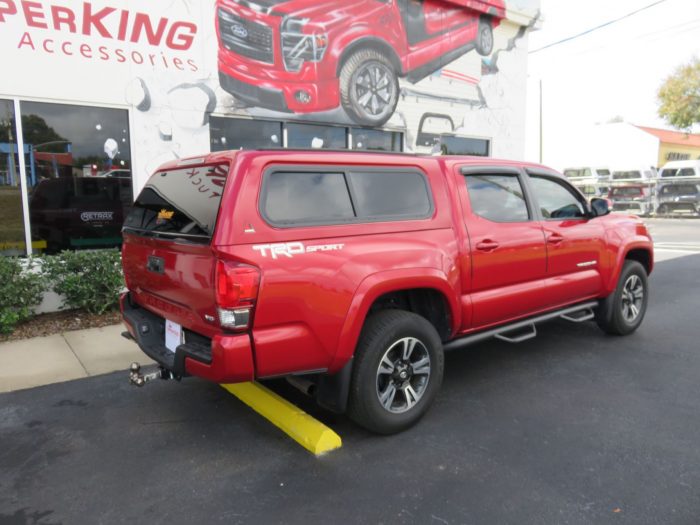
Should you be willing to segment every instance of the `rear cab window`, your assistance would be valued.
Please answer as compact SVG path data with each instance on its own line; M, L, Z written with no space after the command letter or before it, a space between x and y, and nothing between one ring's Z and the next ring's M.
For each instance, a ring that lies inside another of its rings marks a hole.
M260 202L260 213L269 224L279 227L305 226L420 219L427 219L432 215L434 207L429 185L425 174L416 168L351 167L333 166L317 167L281 166L268 169L263 176L263 187Z
M168 238L179 238L195 242L209 243L213 235L220 204L229 169L227 162L219 164L162 170L152 175L137 198L124 224L124 232L145 236Z

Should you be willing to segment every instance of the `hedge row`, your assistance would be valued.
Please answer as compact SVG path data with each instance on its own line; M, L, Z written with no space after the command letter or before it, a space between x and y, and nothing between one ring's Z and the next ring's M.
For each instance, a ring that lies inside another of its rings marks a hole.
M119 250L114 249L89 251L66 251L56 255L30 259L0 257L0 333L11 333L17 324L33 316L35 308L41 303L43 295L46 291L52 290L62 296L64 301L61 307L67 309L80 308L95 314L100 314L117 307L120 293L124 287L124 281Z

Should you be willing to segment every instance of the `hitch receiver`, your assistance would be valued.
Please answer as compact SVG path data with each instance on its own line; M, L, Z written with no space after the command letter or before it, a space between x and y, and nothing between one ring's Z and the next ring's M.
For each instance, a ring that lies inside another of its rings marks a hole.
M169 379L173 379L176 377L170 371L161 366L158 370L150 373L144 374L141 373L141 366L137 361L130 364L129 379L130 384L139 387L143 387L148 382L157 379L167 380Z

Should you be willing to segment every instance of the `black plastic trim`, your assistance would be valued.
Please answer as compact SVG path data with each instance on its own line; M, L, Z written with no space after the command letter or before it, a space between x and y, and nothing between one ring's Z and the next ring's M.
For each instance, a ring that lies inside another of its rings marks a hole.
M445 351L449 351L457 349L505 334L539 323L551 320L567 315L585 310L591 310L598 307L598 301L587 302L557 310L512 323L504 325L488 330L458 338L446 343L443 347Z
M209 365L212 361L210 340L195 333L197 340L188 342L177 347L174 353L167 349L164 344L165 330L165 319L135 304L131 299L131 295L129 293L123 303L123 317L128 324L133 327L136 336L135 341L143 352L150 358L171 372L177 377L184 377L188 375L186 371L185 359L189 358ZM129 334L129 339L135 339ZM209 344L204 343L209 340Z

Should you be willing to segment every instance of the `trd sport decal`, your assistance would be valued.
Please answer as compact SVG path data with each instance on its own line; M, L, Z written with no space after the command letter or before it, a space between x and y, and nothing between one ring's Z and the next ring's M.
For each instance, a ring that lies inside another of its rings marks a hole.
M252 248L257 251L264 257L270 256L274 259L284 256L285 257L291 258L295 255L310 253L332 251L342 250L345 244L312 245L306 246L300 242L292 242L290 243L282 243L255 245Z

